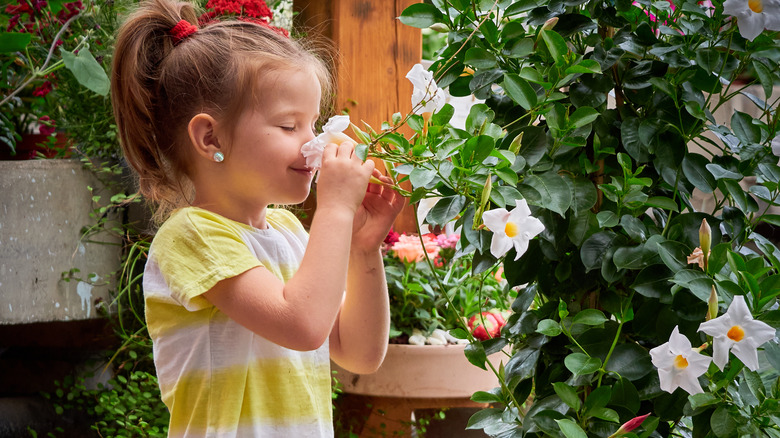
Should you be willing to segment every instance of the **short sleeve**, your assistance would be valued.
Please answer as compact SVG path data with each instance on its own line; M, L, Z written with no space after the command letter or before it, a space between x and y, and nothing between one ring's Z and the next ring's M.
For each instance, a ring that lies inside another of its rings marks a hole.
M262 264L252 253L244 240L245 230L238 224L213 213L199 209L187 208L176 212L163 225L154 238L151 255L171 292L172 298L191 311L203 309L212 305L201 295L222 280L234 277Z

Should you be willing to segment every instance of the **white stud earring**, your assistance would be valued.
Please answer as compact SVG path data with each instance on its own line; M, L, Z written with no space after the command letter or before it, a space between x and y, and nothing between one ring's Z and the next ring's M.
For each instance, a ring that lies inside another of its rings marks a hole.
M215 162L220 163L223 161L224 161L224 155L223 153L218 151L214 153L213 158Z

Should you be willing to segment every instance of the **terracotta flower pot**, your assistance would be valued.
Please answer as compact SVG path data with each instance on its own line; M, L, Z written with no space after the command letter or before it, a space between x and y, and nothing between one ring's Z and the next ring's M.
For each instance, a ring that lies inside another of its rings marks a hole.
M401 344L390 344L384 362L376 373L365 375L354 374L333 363L333 369L338 372L336 376L345 393L374 396L408 398L469 398L475 391L486 391L498 386L498 381L491 369L483 370L468 362L464 353L465 345L427 345L421 346ZM490 361L497 368L500 361L507 361L508 357L500 352L490 356Z

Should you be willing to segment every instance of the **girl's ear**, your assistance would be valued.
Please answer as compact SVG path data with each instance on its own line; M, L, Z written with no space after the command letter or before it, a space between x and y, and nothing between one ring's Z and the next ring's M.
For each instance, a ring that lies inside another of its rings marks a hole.
M216 152L226 153L222 149L217 134L217 128L218 122L211 115L204 113L199 113L192 118L188 125L188 132L191 143L197 153L210 161L214 161L214 157Z

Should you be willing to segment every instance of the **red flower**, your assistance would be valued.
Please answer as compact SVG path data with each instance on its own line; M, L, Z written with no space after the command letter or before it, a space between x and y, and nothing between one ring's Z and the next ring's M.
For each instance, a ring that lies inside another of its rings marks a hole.
M501 329L506 323L502 315L498 312L481 312L483 313L471 317L468 322L469 329L474 337L482 341L497 337L499 336Z
M38 97L43 97L50 93L53 89L52 84L50 81L46 81L38 87L33 90L32 95Z
M204 26L211 22L219 15L235 15L237 20L255 23L271 29L286 37L290 36L286 29L274 27L269 24L273 17L273 13L263 0L207 0L206 9L210 9L199 17L198 21L201 26Z
M388 245L389 246L391 246L397 242L398 242L400 234L391 229L388 233L388 234L384 240L384 243Z
M48 116L43 116L37 119L41 123L39 127L39 133L46 136L52 135L56 130L54 121Z

